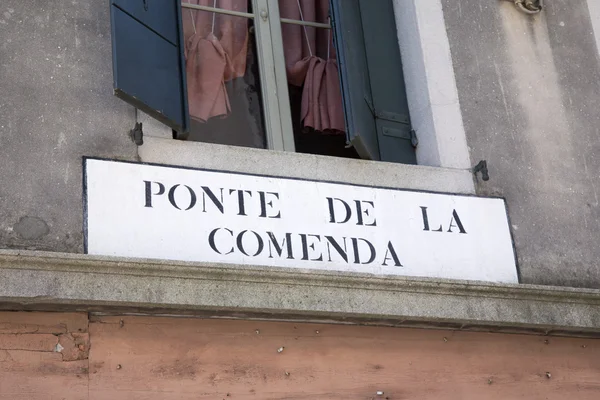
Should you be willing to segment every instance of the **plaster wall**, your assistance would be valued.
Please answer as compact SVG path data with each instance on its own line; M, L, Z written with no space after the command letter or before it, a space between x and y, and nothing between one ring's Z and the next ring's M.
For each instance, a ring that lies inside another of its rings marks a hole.
M109 2L88 0L31 2L4 0L0 10L0 248L77 253L83 252L81 156L90 156L178 164L259 173L270 167L282 176L310 177L317 170L323 179L397 187L465 193L473 193L472 176L468 166L484 158L489 164L491 181L477 181L478 195L506 196L523 283L600 288L598 229L600 218L600 144L598 140L600 121L600 66L592 21L586 0L547 0L545 12L536 16L523 15L510 2L495 0L418 0L394 0L400 31L419 36L400 35L400 45L417 42L417 46L402 46L406 72L427 88L421 93L417 85L409 86L411 109L425 139L420 155L421 166L415 167L258 150L247 150L219 145L185 144L167 139L149 138L139 151L127 135L139 116L134 109L112 95L112 79ZM432 15L438 24L423 24ZM465 132L468 153L463 154ZM424 34L435 28L436 35Z
M472 160L487 159L491 178L488 182L477 181L477 194L504 196L507 200L523 283L529 283L600 288L598 232L600 221L600 139L600 67L592 22L586 0L554 0L545 2L546 8L541 14L530 16L519 12L510 1L444 0L444 14L449 38L464 124Z
M82 219L82 155L87 154L135 161L138 151L127 135L135 122L135 109L113 96L109 9L106 1L68 0L33 1L3 0L0 7L0 247L75 252L83 252Z

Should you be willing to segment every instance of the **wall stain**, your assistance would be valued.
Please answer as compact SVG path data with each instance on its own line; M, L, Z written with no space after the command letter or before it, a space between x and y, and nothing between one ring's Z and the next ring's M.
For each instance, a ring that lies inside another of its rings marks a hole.
M18 223L13 226L13 231L18 234L21 238L29 240L38 239L48 234L50 230L46 222L42 219L38 217L25 216L20 218Z

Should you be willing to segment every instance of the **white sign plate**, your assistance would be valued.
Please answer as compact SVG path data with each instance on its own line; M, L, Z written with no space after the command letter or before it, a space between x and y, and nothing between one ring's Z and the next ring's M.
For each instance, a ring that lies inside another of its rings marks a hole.
M518 283L517 270L504 200L500 199L377 188L345 184L103 160L85 158L85 197L86 245L88 254L206 262L212 262L360 272L381 275L398 275Z

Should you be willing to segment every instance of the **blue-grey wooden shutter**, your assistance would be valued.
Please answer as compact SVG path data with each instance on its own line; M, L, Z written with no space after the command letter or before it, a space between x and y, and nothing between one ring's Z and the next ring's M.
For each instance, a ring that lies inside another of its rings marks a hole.
M412 164L416 164L416 157L414 149L403 74L394 15L392 0L331 0L332 19L337 52L348 139L361 157L369 159Z
M187 132L189 124L186 87L180 0L111 0L111 10L114 90L115 95L164 123L179 132Z

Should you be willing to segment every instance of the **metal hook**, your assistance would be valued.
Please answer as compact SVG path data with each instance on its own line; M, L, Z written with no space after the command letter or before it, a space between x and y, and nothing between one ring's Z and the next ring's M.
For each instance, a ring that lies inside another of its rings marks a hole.
M483 181L487 181L491 178L489 178L489 173L486 160L481 160L476 166L472 168L472 173L476 175L480 171L482 176Z
M543 0L514 0L516 7L521 11L527 14L531 15L540 13L544 9Z

